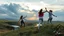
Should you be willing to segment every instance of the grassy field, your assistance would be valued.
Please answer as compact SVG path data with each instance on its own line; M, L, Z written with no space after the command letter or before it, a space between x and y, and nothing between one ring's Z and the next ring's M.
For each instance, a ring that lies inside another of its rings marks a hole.
M64 22L56 21L56 23L52 24L45 24L47 23L43 24L44 25L40 27L40 30L37 29L37 27L35 27L36 23L37 22L31 23L26 22L26 27L21 27L20 29L16 30L10 30L6 28L7 25L11 25L11 24L15 25L19 23L16 21L12 21L4 20L0 20L0 36L55 36L55 32L53 31L58 31L59 29L59 32L64 32ZM64 36L64 34L60 35L63 36Z

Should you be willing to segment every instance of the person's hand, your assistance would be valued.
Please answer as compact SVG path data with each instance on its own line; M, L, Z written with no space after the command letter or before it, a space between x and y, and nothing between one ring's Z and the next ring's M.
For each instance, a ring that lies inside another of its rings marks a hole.
M57 17L56 15L55 17Z
M45 9L47 10L46 6Z
M47 8L45 7L46 12L48 12Z
M53 15L56 17L58 16Z

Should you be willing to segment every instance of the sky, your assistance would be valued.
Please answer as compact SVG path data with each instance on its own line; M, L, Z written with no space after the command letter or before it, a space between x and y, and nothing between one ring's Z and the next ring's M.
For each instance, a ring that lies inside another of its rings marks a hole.
M53 14L54 14L58 17L54 17L53 15L53 21L64 21L63 17L64 19L64 0L0 0L0 19L19 19L21 15L26 16L27 15L26 19L29 20L38 20L38 13L41 8L45 11L44 7L45 9L45 7L49 10L53 10ZM47 20L48 18L48 13L45 13L43 18L45 19L43 20Z

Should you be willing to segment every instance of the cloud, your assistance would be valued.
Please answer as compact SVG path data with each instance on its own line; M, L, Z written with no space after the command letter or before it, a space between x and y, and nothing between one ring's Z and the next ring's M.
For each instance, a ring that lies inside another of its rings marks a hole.
M14 19L15 18L15 19L18 19L21 15L26 16L27 15L28 17L32 17L34 13L35 13L29 10L29 9L26 9L27 8L26 6L25 7L22 7L23 5L20 6L20 4L10 3L10 4L2 4L0 5L0 17L4 18L4 16L3 15L5 15L5 18L13 18ZM26 8L25 8L26 7Z
M64 18L64 10L57 10L59 11L55 11L55 14L59 16L63 16Z
M19 10L20 6L21 5L17 4L10 3L9 5L5 4L4 6L3 4L3 7L12 12L16 14L17 14L18 10Z
M64 8L64 6L60 5L53 5L43 2L11 2L13 3L1 4L0 7L0 18L5 18L3 17L8 18L12 18L17 19L18 17L18 20L21 15L26 16L27 14L27 19L33 20L31 19L35 20L38 19L38 12L41 8L44 9L45 7L45 5L48 9L48 10L52 9L54 12L53 13L59 17L57 18L52 19L55 20L55 19L58 20L62 20L64 17L63 11L64 13L63 9L64 10L63 6ZM45 12L44 20L47 20L48 18L48 14L46 13ZM62 14L61 12L62 10ZM42 5L42 3L43 3L43 4ZM60 14L61 14L61 15L60 16ZM3 16L4 15L6 16ZM58 19L59 18L61 19Z
M1 14L6 14L10 16L14 16L13 17L17 14L18 14L18 11L20 6L18 4L14 4L10 3L11 4L2 4L0 7L1 8L0 11Z
M49 4L58 5L64 5L64 0L0 0L1 1L3 1L0 3L5 2L9 2L7 3L12 2L41 2L42 1ZM53 2L52 3L52 1L53 1Z
M6 15L6 19L8 16L12 17L17 17L18 12L20 5L16 4L9 3L11 4L1 4L0 7L0 15L1 13L0 17L1 15L2 17L3 18L5 17L3 16L2 15L4 15L4 14L8 15L7 17Z
M64 9L63 7L64 7L63 5L54 5L46 3L42 1L40 2L34 2L36 3L32 2L24 2L24 5L27 6L27 10L28 8L31 12L32 11L38 12L42 7L43 10L46 6L48 9L52 9L54 11Z
M49 4L54 5L64 5L64 0L40 0L42 1ZM53 2L52 3L52 1L53 1Z

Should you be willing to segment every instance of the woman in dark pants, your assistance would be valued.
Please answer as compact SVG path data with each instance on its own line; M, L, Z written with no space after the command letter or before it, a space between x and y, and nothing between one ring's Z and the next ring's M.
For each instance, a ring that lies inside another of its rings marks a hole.
M27 17L28 16L22 17L24 16L21 16L19 22L20 20L20 26L24 25L25 28L25 23L23 19Z
M52 16L58 17L56 16L52 13L54 11L50 10L48 11L49 15L48 22L50 22L52 25L52 21L53 17Z

